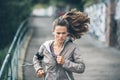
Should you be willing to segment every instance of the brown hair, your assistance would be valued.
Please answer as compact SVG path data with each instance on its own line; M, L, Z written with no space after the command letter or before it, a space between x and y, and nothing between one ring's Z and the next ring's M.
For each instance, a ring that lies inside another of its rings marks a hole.
M82 38L80 37L88 31L88 26L89 28L88 23L90 23L90 19L87 15L87 14L84 13L76 10L77 9L72 9L72 10L67 12L62 16L58 17L53 23L53 32L55 28L57 25L68 27L67 28L67 29L69 33L69 35L67 35L74 39L77 39Z
M72 10L65 13L62 17L64 19L68 21L69 25L68 30L70 34L71 37L75 39L77 39L81 38L82 35L88 31L88 23L90 23L90 18L87 16L88 15L84 13L76 10L77 9L72 9Z
M53 23L53 32L54 30L57 25L62 26L68 27L67 28L68 31L69 24L67 20L61 17L57 18Z

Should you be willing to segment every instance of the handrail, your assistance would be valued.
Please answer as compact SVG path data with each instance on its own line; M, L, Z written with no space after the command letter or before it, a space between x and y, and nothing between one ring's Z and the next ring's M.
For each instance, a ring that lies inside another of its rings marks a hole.
M13 64L15 63L11 61L13 61L15 60L11 58L16 54L19 55L19 53L15 53L15 51L13 55L12 52L15 46L17 50L18 45L19 47L20 45L20 44L22 41L22 36L23 38L26 31L28 28L26 25L26 24L28 20L29 19L27 19L23 21L20 25L17 31L11 44L8 51L6 56L3 62L2 66L0 70L0 80L2 79L5 80L11 79L9 80L15 80L17 76L16 74L16 77L12 77L12 64ZM18 65L17 63L16 70L18 66ZM7 73L4 72L6 72L5 69L7 70ZM7 64L11 63L10 64L10 65ZM9 60L10 62L8 62ZM18 62L18 59L17 60Z
M20 31L24 25L26 21L25 19L21 24L17 31L15 36L13 40L10 48L9 49L8 53L10 53L14 45L18 35L19 35Z

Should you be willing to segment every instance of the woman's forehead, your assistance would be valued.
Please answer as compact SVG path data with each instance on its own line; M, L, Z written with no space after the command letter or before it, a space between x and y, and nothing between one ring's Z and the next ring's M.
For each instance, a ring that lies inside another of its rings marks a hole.
M67 27L65 26L56 26L55 29L55 31L67 31Z

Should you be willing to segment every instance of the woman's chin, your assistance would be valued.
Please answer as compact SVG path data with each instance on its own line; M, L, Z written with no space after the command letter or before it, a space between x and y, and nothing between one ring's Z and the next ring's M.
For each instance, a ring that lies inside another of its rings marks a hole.
M64 41L65 40L60 40L59 43L63 43Z

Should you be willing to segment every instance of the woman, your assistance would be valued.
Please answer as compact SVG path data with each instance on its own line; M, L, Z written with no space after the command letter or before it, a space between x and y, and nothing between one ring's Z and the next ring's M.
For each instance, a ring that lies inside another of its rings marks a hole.
M79 73L83 73L85 69L85 65L82 59L81 58L80 52L78 48L72 41L73 38L78 38L78 36L74 36L74 34L70 33L70 24L68 20L67 21L67 17L65 17L65 15L61 17L60 17L54 21L53 26L54 26L53 29L53 34L55 39L53 40L47 41L41 45L38 51L34 56L33 59L34 67L36 71L38 77L44 77L45 80L74 80L74 78L72 72Z

